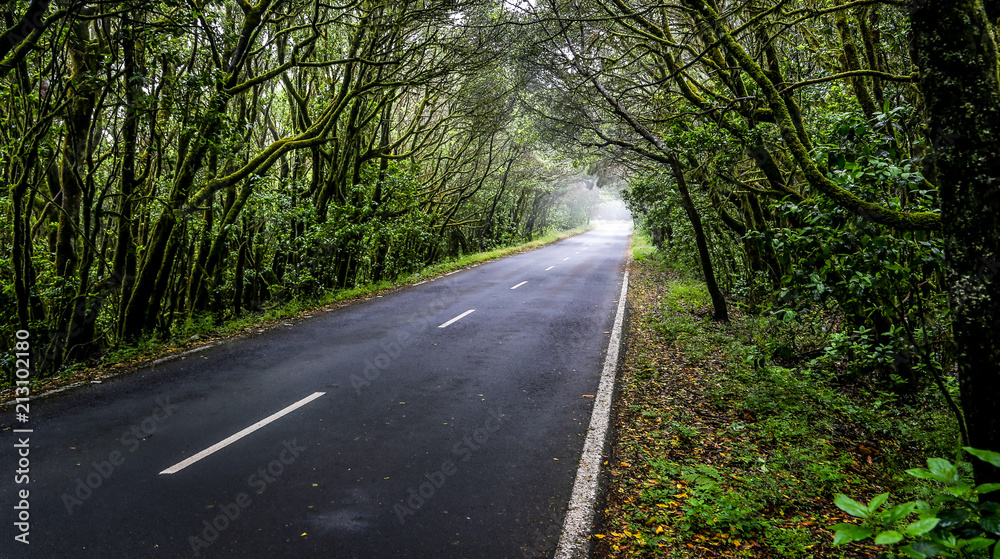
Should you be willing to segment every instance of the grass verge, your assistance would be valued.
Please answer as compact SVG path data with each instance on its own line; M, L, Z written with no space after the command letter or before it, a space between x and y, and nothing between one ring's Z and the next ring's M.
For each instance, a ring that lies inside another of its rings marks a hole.
M414 273L394 280L362 285L351 289L331 291L321 298L310 300L297 299L254 313L248 313L217 326L209 315L200 320L191 320L175 328L167 338L157 335L145 338L136 343L108 351L97 362L89 364L78 363L51 377L33 381L32 393L40 397L45 396L44 392L101 380L129 372L150 362L205 345L218 343L229 338L259 334L272 327L288 325L293 320L308 318L319 312L325 312L403 288L417 282L433 278L480 263L539 248L585 232L595 227L591 225L563 231L553 231L527 243L462 256L434 264ZM13 389L5 386L0 393L0 403L11 401L15 397Z
M635 234L630 272L630 319L614 417L615 438L606 467L610 474L603 517L596 531L595 557L602 559L647 557L710 558L811 558L876 557L880 551L863 543L833 548L830 526L851 520L832 503L835 492L866 500L882 492L912 493L917 490L902 470L922 464L924 450L907 437L937 437L929 426L948 425L947 415L935 408L911 409L898 406L889 413L872 405L871 395L838 388L806 367L780 367L761 353L759 319L731 308L731 324L713 323L710 300L704 283L683 274L663 260L641 235Z

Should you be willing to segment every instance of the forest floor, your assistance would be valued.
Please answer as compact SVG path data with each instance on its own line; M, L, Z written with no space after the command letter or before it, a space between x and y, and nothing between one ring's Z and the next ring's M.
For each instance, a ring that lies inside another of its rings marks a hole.
M666 265L665 259L647 245L634 248L629 290L630 320L616 403L612 448L606 466L609 478L602 517L595 534L596 558L676 557L691 558L785 557L790 558L875 557L881 552L873 545L857 544L833 547L830 526L853 520L832 503L838 492L865 501L882 492L912 493L914 488L902 470L921 465L936 436L932 426L948 424L937 411L898 408L886 413L868 392L817 380L808 369L779 367L759 351L767 328L732 304L730 325L711 321L711 304L704 284Z
M293 322L359 302L368 300L422 281L432 281L449 273L492 260L536 249L588 231L597 226L596 222L588 225L564 231L552 231L526 243L461 256L431 265L413 274L392 280L329 292L325 297L309 300L296 299L283 304L219 322L216 317L209 316L177 326L170 331L146 338L133 345L124 346L96 357L89 362L77 363L57 374L43 379L34 379L32 389L33 399L44 398L85 384L96 383L152 365L179 358L186 354L234 339L258 335L272 328L286 326ZM12 403L15 398L14 387L0 387L0 404Z

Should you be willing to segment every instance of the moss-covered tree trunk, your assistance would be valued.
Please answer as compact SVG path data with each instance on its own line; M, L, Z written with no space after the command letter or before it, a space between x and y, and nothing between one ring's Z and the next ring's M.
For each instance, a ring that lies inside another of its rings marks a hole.
M943 235L945 240L947 278L955 344L957 348L961 395L971 446L1000 452L1000 265L1000 89L996 41L981 0L922 0L912 3L911 12L913 58L918 65L939 176ZM1000 469L975 460L976 483L1000 483ZM987 497L1000 500L1000 494L994 493Z
M132 235L134 223L134 192L137 184L136 167L136 151L138 143L138 118L137 103L142 91L135 79L138 66L136 49L137 43L136 33L128 21L135 17L132 11L122 17L123 39L122 43L123 63L123 77L125 97L125 107L122 138L123 148L117 228L117 239L113 260L113 283L120 288L120 303L117 324L122 322L137 269L136 250Z
M81 221L81 215L85 206L85 194L90 148L89 139L97 101L97 84L94 77L97 67L97 42L93 36L93 24L89 21L81 19L73 22L67 35L66 49L70 72L71 93L66 104L64 119L66 133L62 148L62 157L58 177L59 190L54 197L58 210L55 251L55 271L64 283L61 295L55 303L54 323L49 342L39 368L44 375L59 370L68 349L80 344L88 344L87 333L82 327L83 319L80 313L85 311L87 295L89 275L88 265L81 266L80 244L81 234L87 229Z
M682 199L682 203L694 231L696 242L707 287L713 303L713 319L717 321L728 322L728 311L724 296L718 286L710 256L707 240L700 216L692 201L685 177L679 161L673 157L672 170Z

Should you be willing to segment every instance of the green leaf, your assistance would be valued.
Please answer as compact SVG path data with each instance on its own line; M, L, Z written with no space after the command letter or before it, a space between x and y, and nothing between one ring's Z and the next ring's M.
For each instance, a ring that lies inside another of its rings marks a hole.
M958 485L951 487L946 487L945 491L957 497L959 497L969 492L972 488L972 486L963 484L964 485Z
M950 461L940 458L929 458L927 461L929 469L936 477L939 480L946 483L955 483L959 482L957 469Z
M937 509L929 503L925 501L919 499L912 502L915 504L914 511L921 515L923 517L933 516Z
M975 538L967 541L962 550L966 553L971 553L988 547L993 544L995 540L979 537L981 538Z
M869 513L874 513L888 498L890 493L884 493L874 497L869 503L867 507Z
M993 534L1000 535L1000 516L994 516L984 516L979 522L981 527L987 532Z
M914 468L905 470L907 474L920 479L939 480L939 479L935 474L924 468Z
M904 536L900 532L894 531L887 531L879 534L875 539L875 544L880 545L889 545L897 543L903 540Z
M910 546L915 552L923 554L924 557L933 557L940 554L945 553L947 549L935 543L923 541L915 542Z
M906 546L899 549L903 554L912 559L925 559L929 556L912 548L912 546Z
M985 450L981 450L969 447L963 447L964 450L976 457L996 467L1000 468L1000 453Z
M869 515L867 507L859 503L846 495L837 493L834 500L835 505L843 511L853 516L867 519Z
M864 539L873 535L872 530L858 525L842 523L831 527L835 532L833 545L840 545Z
M970 515L969 511L962 508L949 508L951 509L942 510L936 515L939 521L938 527L945 529L957 526L967 520Z
M916 502L907 502L895 506L879 516L886 525L892 525L913 512L916 507Z
M904 528L903 532L910 537L918 537L932 530L941 520L937 518L929 518L920 520L913 523Z
M982 484L976 487L976 491L980 494L984 494L1000 490L1000 483L989 483L985 484Z

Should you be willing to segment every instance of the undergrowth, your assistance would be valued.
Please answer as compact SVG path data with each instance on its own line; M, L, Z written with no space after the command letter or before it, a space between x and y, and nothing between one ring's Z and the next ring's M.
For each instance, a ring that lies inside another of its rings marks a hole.
M631 319L616 411L616 439L607 465L611 476L603 519L596 535L596 558L657 557L877 557L878 551L868 544L834 548L829 527L850 518L832 502L836 492L867 498L890 490L902 495L917 495L923 488L902 471L921 464L928 452L957 452L955 423L933 393L923 394L919 404L906 404L868 387L846 386L832 374L806 358L796 360L779 350L791 337L822 344L818 324L790 323L733 310L731 324L713 323L708 292L695 275L667 264L643 236L635 235L629 292Z

